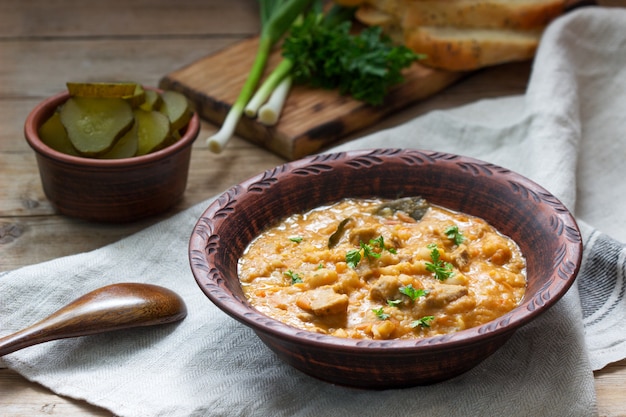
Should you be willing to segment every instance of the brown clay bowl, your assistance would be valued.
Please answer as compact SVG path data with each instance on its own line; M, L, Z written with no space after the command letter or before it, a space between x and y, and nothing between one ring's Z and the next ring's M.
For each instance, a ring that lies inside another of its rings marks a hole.
M183 136L175 143L159 151L150 154L124 159L98 159L73 156L56 151L42 142L38 134L39 127L48 119L58 106L65 102L69 97L68 92L62 92L45 100L37 105L28 116L25 122L24 132L27 142L35 152L44 193L54 208L62 214L91 221L104 222L129 222L161 213L169 209L181 199L186 187L192 143L198 135L200 126L198 116L195 112Z
M558 301L571 286L580 267L582 246L579 230L571 214L553 195L532 181L506 169L471 158L451 154L405 149L377 149L315 156L276 167L231 188L214 201L200 217L191 236L189 250L191 268L199 286L212 302L229 315L253 329L261 340L280 358L306 374L335 384L372 389L382 389L434 383L456 376L474 367L498 349L519 328L539 316ZM421 195L433 203L483 218L519 244L527 259L527 291L521 305L498 319L477 327L442 336L410 340L375 341L339 338L297 329L267 317L251 307L243 294L237 275L237 261L250 241L269 226L287 216L347 197L392 197Z

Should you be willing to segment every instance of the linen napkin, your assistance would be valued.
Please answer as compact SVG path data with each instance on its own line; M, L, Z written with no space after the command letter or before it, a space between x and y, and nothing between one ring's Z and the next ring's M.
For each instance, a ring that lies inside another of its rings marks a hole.
M196 285L188 264L187 245L192 228L210 199L132 236L92 252L70 256L0 274L0 335L16 331L89 290L131 278L172 288L184 298L190 313L181 323L52 342L18 351L3 358L7 366L59 393L104 407L121 416L395 416L418 415L441 416L593 416L596 412L592 370L626 357L626 302L624 298L626 262L624 206L626 202L623 161L626 156L626 142L621 134L626 124L626 11L584 8L553 21L541 42L526 95L482 101L452 110L433 112L402 125L343 145L332 151L378 147L414 147L469 155L512 169L537 181L561 199L579 219L586 249L577 284L547 313L518 331L506 345L477 367L463 375L436 385L395 390L371 391L340 387L313 379L281 362L246 328L214 307Z

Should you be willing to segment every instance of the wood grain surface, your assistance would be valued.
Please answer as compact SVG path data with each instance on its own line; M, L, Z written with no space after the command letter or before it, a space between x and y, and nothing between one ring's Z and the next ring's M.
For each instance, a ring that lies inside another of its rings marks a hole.
M218 129L214 124L203 122L200 136L193 149L187 190L184 199L170 212L158 217L123 225L103 225L74 220L56 214L43 194L33 153L23 138L23 123L29 111L42 99L63 89L67 80L133 80L148 85L157 85L162 78L208 55L255 36L259 31L257 0L110 0L103 2L72 0L3 0L0 5L0 270L5 271L63 256L92 250L125 237L177 212L200 202L255 174L284 162L284 158L239 137L234 138L222 154L214 155L205 147L203 139ZM468 76L434 96L415 103L347 136L342 141L393 126L430 111L450 108L483 99L524 93L532 66L528 63L518 63L482 70ZM58 415L63 416L112 416L109 412L83 402L59 396L0 365L0 415L17 417ZM603 417L626 416L626 359L595 373L599 415ZM626 0L602 0L602 6L626 7Z

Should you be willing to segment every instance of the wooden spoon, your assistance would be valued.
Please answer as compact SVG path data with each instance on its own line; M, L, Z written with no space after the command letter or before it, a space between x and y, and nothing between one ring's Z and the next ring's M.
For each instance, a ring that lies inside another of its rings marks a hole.
M46 318L20 331L0 338L0 357L29 346L53 340L87 335L128 328L169 323L181 320L187 316L187 309L181 297L169 289L150 284L132 283L120 283L106 286L91 292L75 300Z

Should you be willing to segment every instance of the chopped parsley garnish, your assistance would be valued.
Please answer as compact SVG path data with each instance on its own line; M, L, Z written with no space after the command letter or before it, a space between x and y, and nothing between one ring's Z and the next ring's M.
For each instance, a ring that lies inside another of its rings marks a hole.
M389 318L390 316L390 315L384 312L384 308L382 307L380 307L380 308L372 310L380 320L385 320Z
M430 254L432 262L426 262L426 269L431 272L433 272L435 276L438 280L443 281L451 277L454 273L452 264L443 262L440 258L440 253L438 249L436 244L430 244L426 247L431 250Z
M289 270L283 274L287 276L291 279L291 283L292 285L294 284L303 282L301 277L296 273L291 270Z
M302 237L298 236L291 236L293 237L289 237L289 240L295 243L300 243L303 239Z
M412 284L408 284L410 285L400 287L399 289L400 293L401 293L407 296L413 301L414 301L418 298L424 296L428 294L428 291L423 289L417 289L412 286Z
M391 247L385 247L383 236L382 235L375 239L371 239L368 244L361 241L360 244L360 249L355 249L351 250L346 253L346 262L348 266L354 269L358 265L364 255L368 260L380 258L382 251L386 250L393 254L397 253L395 249ZM380 248L380 252L376 252L376 248ZM362 250L363 255L360 254Z
M360 246L363 251L365 257L369 259L376 258L380 258L381 254L375 251L373 247L371 245L361 242L360 241Z
M346 262L348 266L354 269L357 266L361 259L361 254L359 249L353 249L355 250L351 250L346 253Z
M390 253L394 254L396 253L396 249L392 247L386 247L385 245L383 236L382 235L378 237L379 238L369 240L370 245L378 246L379 249L380 247L381 252L385 250L389 251Z
M450 239L452 239L456 245L460 245L465 239L465 238L461 232L459 231L458 226L449 226L444 232L446 236Z
M417 327L428 328L430 327L432 322L435 318L434 316L425 316L412 322L410 326L413 328Z

